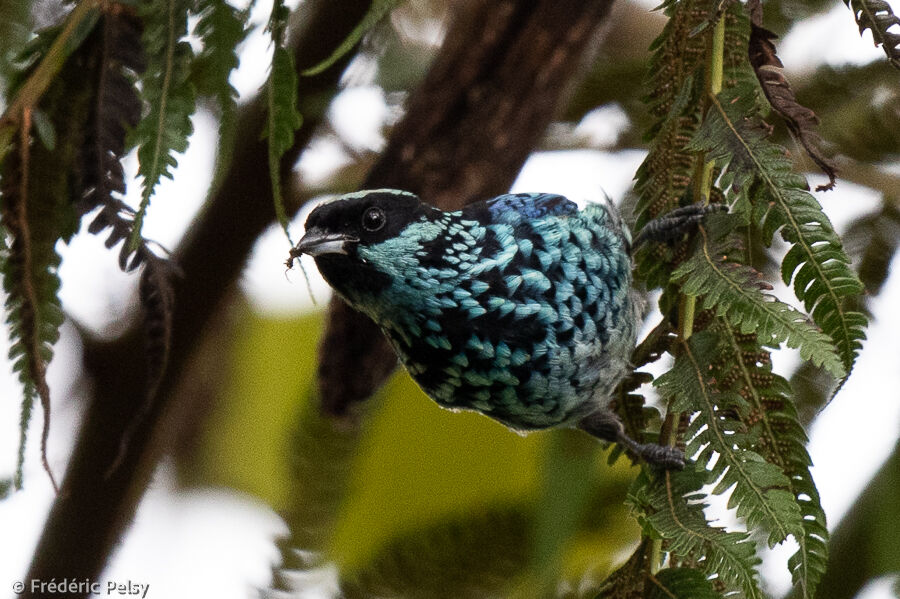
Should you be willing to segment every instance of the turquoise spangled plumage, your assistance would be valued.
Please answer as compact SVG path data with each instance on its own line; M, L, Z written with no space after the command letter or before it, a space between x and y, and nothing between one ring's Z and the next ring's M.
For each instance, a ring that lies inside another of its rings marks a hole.
M640 319L639 299L633 289L630 235L611 206L591 203L582 209L564 197L551 194L508 194L446 213L422 203L414 194L395 190L375 190L351 194L315 208L306 221L306 235L291 252L292 258L303 253L312 254L323 277L345 301L380 325L409 373L429 396L446 408L476 410L519 431L576 425L601 438L621 442L650 461L674 468L683 464L679 451L654 445L638 445L626 436L618 419L608 408L610 393L626 374Z

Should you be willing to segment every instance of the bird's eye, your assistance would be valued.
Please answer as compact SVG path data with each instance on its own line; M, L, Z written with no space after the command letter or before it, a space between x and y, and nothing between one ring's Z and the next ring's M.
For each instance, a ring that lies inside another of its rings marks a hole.
M364 213L362 219L362 226L368 231L372 232L380 230L385 225L386 219L384 211L378 207L369 207Z

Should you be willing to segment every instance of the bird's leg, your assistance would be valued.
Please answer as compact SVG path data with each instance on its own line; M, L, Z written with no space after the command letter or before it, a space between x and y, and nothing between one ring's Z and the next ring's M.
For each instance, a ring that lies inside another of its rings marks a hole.
M674 447L650 443L638 443L626 434L622 423L616 414L608 410L599 410L582 419L576 426L593 436L603 440L619 443L632 453L651 465L668 470L680 470L684 468L685 458L682 451Z
M633 244L634 248L649 241L662 242L667 242L675 240L698 225L708 214L729 210L724 204L693 204L678 208L664 215L649 221L641 230L634 240Z

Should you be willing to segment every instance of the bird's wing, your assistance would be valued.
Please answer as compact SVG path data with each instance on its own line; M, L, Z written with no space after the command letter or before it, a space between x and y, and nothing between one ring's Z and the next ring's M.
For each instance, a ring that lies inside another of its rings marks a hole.
M496 222L509 222L513 224L523 219L536 219L548 216L560 216L573 215L578 212L577 204L558 194L540 193L503 194L485 202L484 204L492 220Z

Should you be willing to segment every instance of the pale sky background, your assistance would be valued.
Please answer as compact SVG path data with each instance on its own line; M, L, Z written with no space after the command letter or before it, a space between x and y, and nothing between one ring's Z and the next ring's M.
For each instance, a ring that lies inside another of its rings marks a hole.
M104 576L104 580L151 582L150 597L171 599L205 597L244 599L269 584L272 564L279 557L272 538L287 531L283 522L270 508L255 499L227 489L176 491L170 467L163 461L139 509L136 520ZM875 317L853 376L812 427L809 450L816 466L814 474L831 528L835 526L892 449L900 431L900 380L896 340L900 327L900 277L895 259L889 280L872 307ZM138 278L119 272L115 252L106 251L99 237L83 234L62 250L62 298L66 312L92 328L102 329L114 323L134 289ZM603 189L618 203L627 191L643 152L580 151L534 154L528 161L511 190L559 192L573 199L601 200ZM49 483L41 468L38 449L42 417L37 407L31 428L26 467L26 489L0 502L0 597L12 595L12 584L23 577L53 498ZM164 181L146 219L145 235L173 248L202 202L212 171L215 119L202 112L194 118L196 132L172 182ZM779 54L790 69L811 68L823 60L832 64L884 60L883 51L872 46L870 32L860 39L851 12L839 3L829 13L809 20L779 43ZM299 269L285 277L283 263L288 247L282 232L274 226L259 240L240 284L257 311L282 314L313 309ZM351 86L340 94L329 115L339 135L356 148L378 149L385 144L379 129L392 114L381 90L355 76ZM78 414L62 400L75 394L71 363L79 358L76 336L67 324L50 368L50 384L55 402L49 456L54 471L61 477L78 425ZM6 361L0 367L0 477L14 471L20 388ZM875 193L841 180L834 192L816 195L840 232L854 216L871 209L879 199ZM251 97L263 82L269 53L265 38L258 29L244 45L241 66L231 79L243 98ZM621 109L606 106L589 114L578 127L600 147L613 142L625 119ZM306 179L317 179L347 160L336 143L320 142L303 155L298 168ZM765 560L762 572L766 586L777 596L791 586L786 561L793 547L778 548ZM859 596L863 599L891 598L889 579L870 584ZM315 297L322 304L330 296L327 288L308 261ZM324 571L313 596L324 597L334 586L334 571ZM797 364L797 355L783 352L776 357L776 369L786 374ZM253 21L261 24L270 10L270 2L258 1ZM292 231L298 239L307 209L295 219ZM0 354L8 352L8 340L0 337ZM139 186L131 183L129 198L138 197ZM126 163L130 173L137 171L133 155ZM900 12L900 0L890 0L895 12Z

